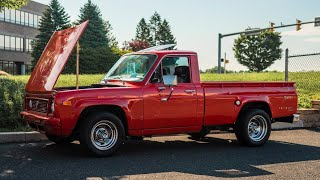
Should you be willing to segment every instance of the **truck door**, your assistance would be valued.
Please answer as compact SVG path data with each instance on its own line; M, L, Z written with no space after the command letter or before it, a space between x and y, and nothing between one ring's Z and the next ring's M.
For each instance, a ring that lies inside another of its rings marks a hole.
M156 82L152 82L146 87L144 95L144 128L147 129L168 128L181 127L185 127L196 126L197 106L197 93L195 85L191 82L190 59L188 56L171 56L163 59L161 63L154 74L158 74L159 77L156 77ZM178 85L173 87L173 91L169 100L168 98L171 91L171 87L165 86L162 81L162 75L177 75ZM154 76L151 78L155 78Z

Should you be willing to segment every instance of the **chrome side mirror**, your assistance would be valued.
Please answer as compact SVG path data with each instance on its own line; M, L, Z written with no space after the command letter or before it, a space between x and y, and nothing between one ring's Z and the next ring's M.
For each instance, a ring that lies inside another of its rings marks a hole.
M163 81L164 85L171 86L177 86L178 82L177 84L177 76L175 75L163 75Z

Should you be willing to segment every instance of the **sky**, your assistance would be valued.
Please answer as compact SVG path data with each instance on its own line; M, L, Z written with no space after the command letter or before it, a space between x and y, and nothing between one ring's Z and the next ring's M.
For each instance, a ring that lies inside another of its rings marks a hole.
M203 70L217 66L218 42L218 33L224 34L242 31L249 27L254 28L267 28L270 22L274 22L276 26L281 24L291 24L295 23L297 19L304 21L313 21L315 17L320 17L320 0L267 0L269 1L246 0L160 0L92 0L92 2L98 5L102 13L103 19L110 21L113 28L113 33L121 46L123 42L133 39L135 35L136 26L141 18L149 19L152 14L156 11L164 18L168 20L178 44L177 47L180 50L190 50L198 52L200 68ZM294 26L276 31L282 32L283 49L288 48L291 54L313 53L320 52L320 27L315 28L313 24L302 26L302 30L297 32ZM227 70L246 70L246 68L240 65L234 57L232 49L234 40L237 36L222 38L222 54L226 53L231 64L227 64ZM80 9L88 0L61 0L59 1L71 18L71 21L77 21ZM284 62L279 60L268 69L273 70L283 71L284 67ZM34 0L44 4L49 4L50 0ZM313 64L306 68L315 68ZM320 63L315 65L319 68L320 68Z

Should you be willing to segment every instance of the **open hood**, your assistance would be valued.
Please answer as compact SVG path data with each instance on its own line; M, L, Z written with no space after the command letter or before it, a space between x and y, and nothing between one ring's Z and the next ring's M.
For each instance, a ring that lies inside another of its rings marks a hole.
M33 93L41 93L45 92L52 91L60 74L64 67L71 54L73 49L86 27L89 21L86 21L81 24L71 28L59 31L54 32L46 47L36 65L26 86L26 92Z

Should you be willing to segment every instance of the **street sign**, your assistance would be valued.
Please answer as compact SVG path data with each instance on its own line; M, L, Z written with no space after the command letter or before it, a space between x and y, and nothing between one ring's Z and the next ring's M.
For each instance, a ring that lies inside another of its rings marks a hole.
M260 28L250 28L245 30L245 35L250 36L259 35L261 32Z
M320 27L320 17L316 17L315 20L315 27Z

